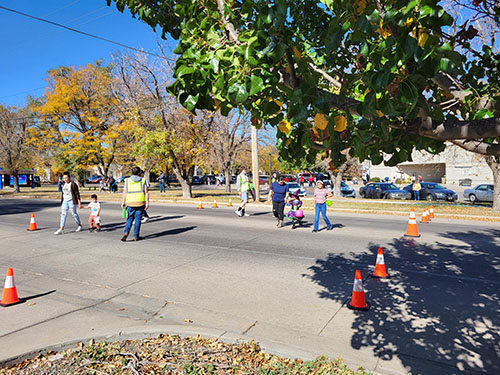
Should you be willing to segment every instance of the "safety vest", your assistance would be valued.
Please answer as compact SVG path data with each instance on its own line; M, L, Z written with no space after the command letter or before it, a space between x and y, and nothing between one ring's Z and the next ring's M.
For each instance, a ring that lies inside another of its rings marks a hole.
M140 206L140 203L145 203L145 187L146 181L144 177L139 181L132 181L131 178L127 178L125 183L126 201L126 205L131 205Z
M250 186L249 179L247 175L239 174L241 175L238 175L239 188L241 192L250 190Z

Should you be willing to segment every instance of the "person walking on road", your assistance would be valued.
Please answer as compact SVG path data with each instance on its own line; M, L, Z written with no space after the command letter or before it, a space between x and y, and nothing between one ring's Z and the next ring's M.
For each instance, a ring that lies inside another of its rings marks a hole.
M81 200L79 191L78 186L75 182L71 181L71 177L69 172L64 172L62 179L62 184L61 205L61 209L60 228L53 234L59 235L64 233L64 229L66 221L67 214L70 209L71 213L76 222L77 226L76 232L80 232L82 229L81 221L77 212L77 207L82 208Z
M300 175L299 182L301 187L304 187L304 176L302 175Z
M86 208L90 208L91 210L89 218L89 232L93 232L94 230L94 224L95 224L97 232L101 230L101 219L100 215L101 209L100 203L98 202L98 198L96 194L92 194L91 197L91 203L89 203L86 207Z
M312 187L314 184L314 177L312 173L311 173L308 179L309 187Z
M58 178L57 186L58 188L58 192L62 192L62 188L63 184L62 178L60 175Z
M289 193L289 186L285 182L283 176L278 176L278 181L273 182L270 188L268 202L272 200L273 208L273 213L277 220L277 227L282 229L283 225L284 215L284 210L285 204L288 199Z
M236 180L237 188L238 192L240 193L241 203L237 210L235 211L236 215L241 217L246 216L250 216L245 213L245 207L248 202L248 195L250 191L250 182L248 177L246 173L246 169L244 167L241 172L237 177L237 182Z
M132 176L126 179L124 187L121 207L123 208L127 207L127 219L124 234L121 239L121 241L125 242L131 230L132 224L134 224L134 236L133 240L137 241L141 239L140 235L141 219L143 215L143 212L149 208L149 188L145 178L141 177L141 169L135 166L132 170Z
M163 172L161 172L158 179L159 184L160 192L161 193L166 191L165 186L165 176Z
M414 195L414 200L420 200L420 195L421 185L418 179L416 179L412 186L412 188Z
M314 233L318 232L319 226L319 218L320 212L327 227L327 231L328 230L334 229L326 215L326 198L332 196L333 194L324 188L324 184L322 180L317 180L317 186L314 191L315 213L314 226L312 232Z

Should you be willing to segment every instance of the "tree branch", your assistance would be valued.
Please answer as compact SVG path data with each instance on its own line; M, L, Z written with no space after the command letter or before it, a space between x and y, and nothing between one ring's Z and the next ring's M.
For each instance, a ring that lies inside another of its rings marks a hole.
M438 125L431 130L421 129L416 129L410 132L442 141L451 140L475 140L485 138L496 138L500 136L500 118L490 118L488 119L484 119L465 121L448 121Z
M451 140L450 142L468 151L483 155L492 156L496 156L500 155L500 144L491 144L484 142L476 141L472 141L464 140L466 141Z
M320 74L329 82L335 86L335 87L340 89L342 87L340 83L334 78L330 75L324 71L320 69L310 62L308 64L311 69Z
M229 40L233 42L238 43L238 35L233 24L229 22L227 18L224 13L224 0L217 0L217 4L219 12L222 18L225 25L225 27L229 34Z

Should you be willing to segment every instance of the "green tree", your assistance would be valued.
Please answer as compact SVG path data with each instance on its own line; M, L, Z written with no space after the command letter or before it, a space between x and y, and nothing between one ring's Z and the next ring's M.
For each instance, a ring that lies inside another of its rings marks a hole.
M314 152L329 151L334 164L341 165L349 155L378 164L384 161L383 154L389 155L384 164L391 165L410 159L414 148L436 153L444 149L446 140L461 143L462 147L483 155L500 156L500 116L498 108L500 56L485 44L478 52L469 48L476 35L469 27L453 36L449 33L455 19L435 0L379 0L375 1L357 0L247 0L243 1L203 0L192 1L114 0L119 10L129 9L133 15L153 27L159 27L178 41L174 83L168 88L188 110L219 108L224 115L237 106L251 112L252 117L278 127L278 148L283 159L304 156L314 161ZM499 6L494 4L492 10L497 27Z

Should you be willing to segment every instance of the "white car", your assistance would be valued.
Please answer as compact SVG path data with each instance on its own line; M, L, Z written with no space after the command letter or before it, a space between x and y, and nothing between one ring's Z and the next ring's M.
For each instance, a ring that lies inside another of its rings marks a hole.
M463 194L464 198L468 199L473 203L477 201L493 202L494 185L490 184L482 184L470 189L466 189Z
M289 188L289 194L298 192L298 195L301 196L306 196L307 194L306 190L297 183L295 182L286 182Z

